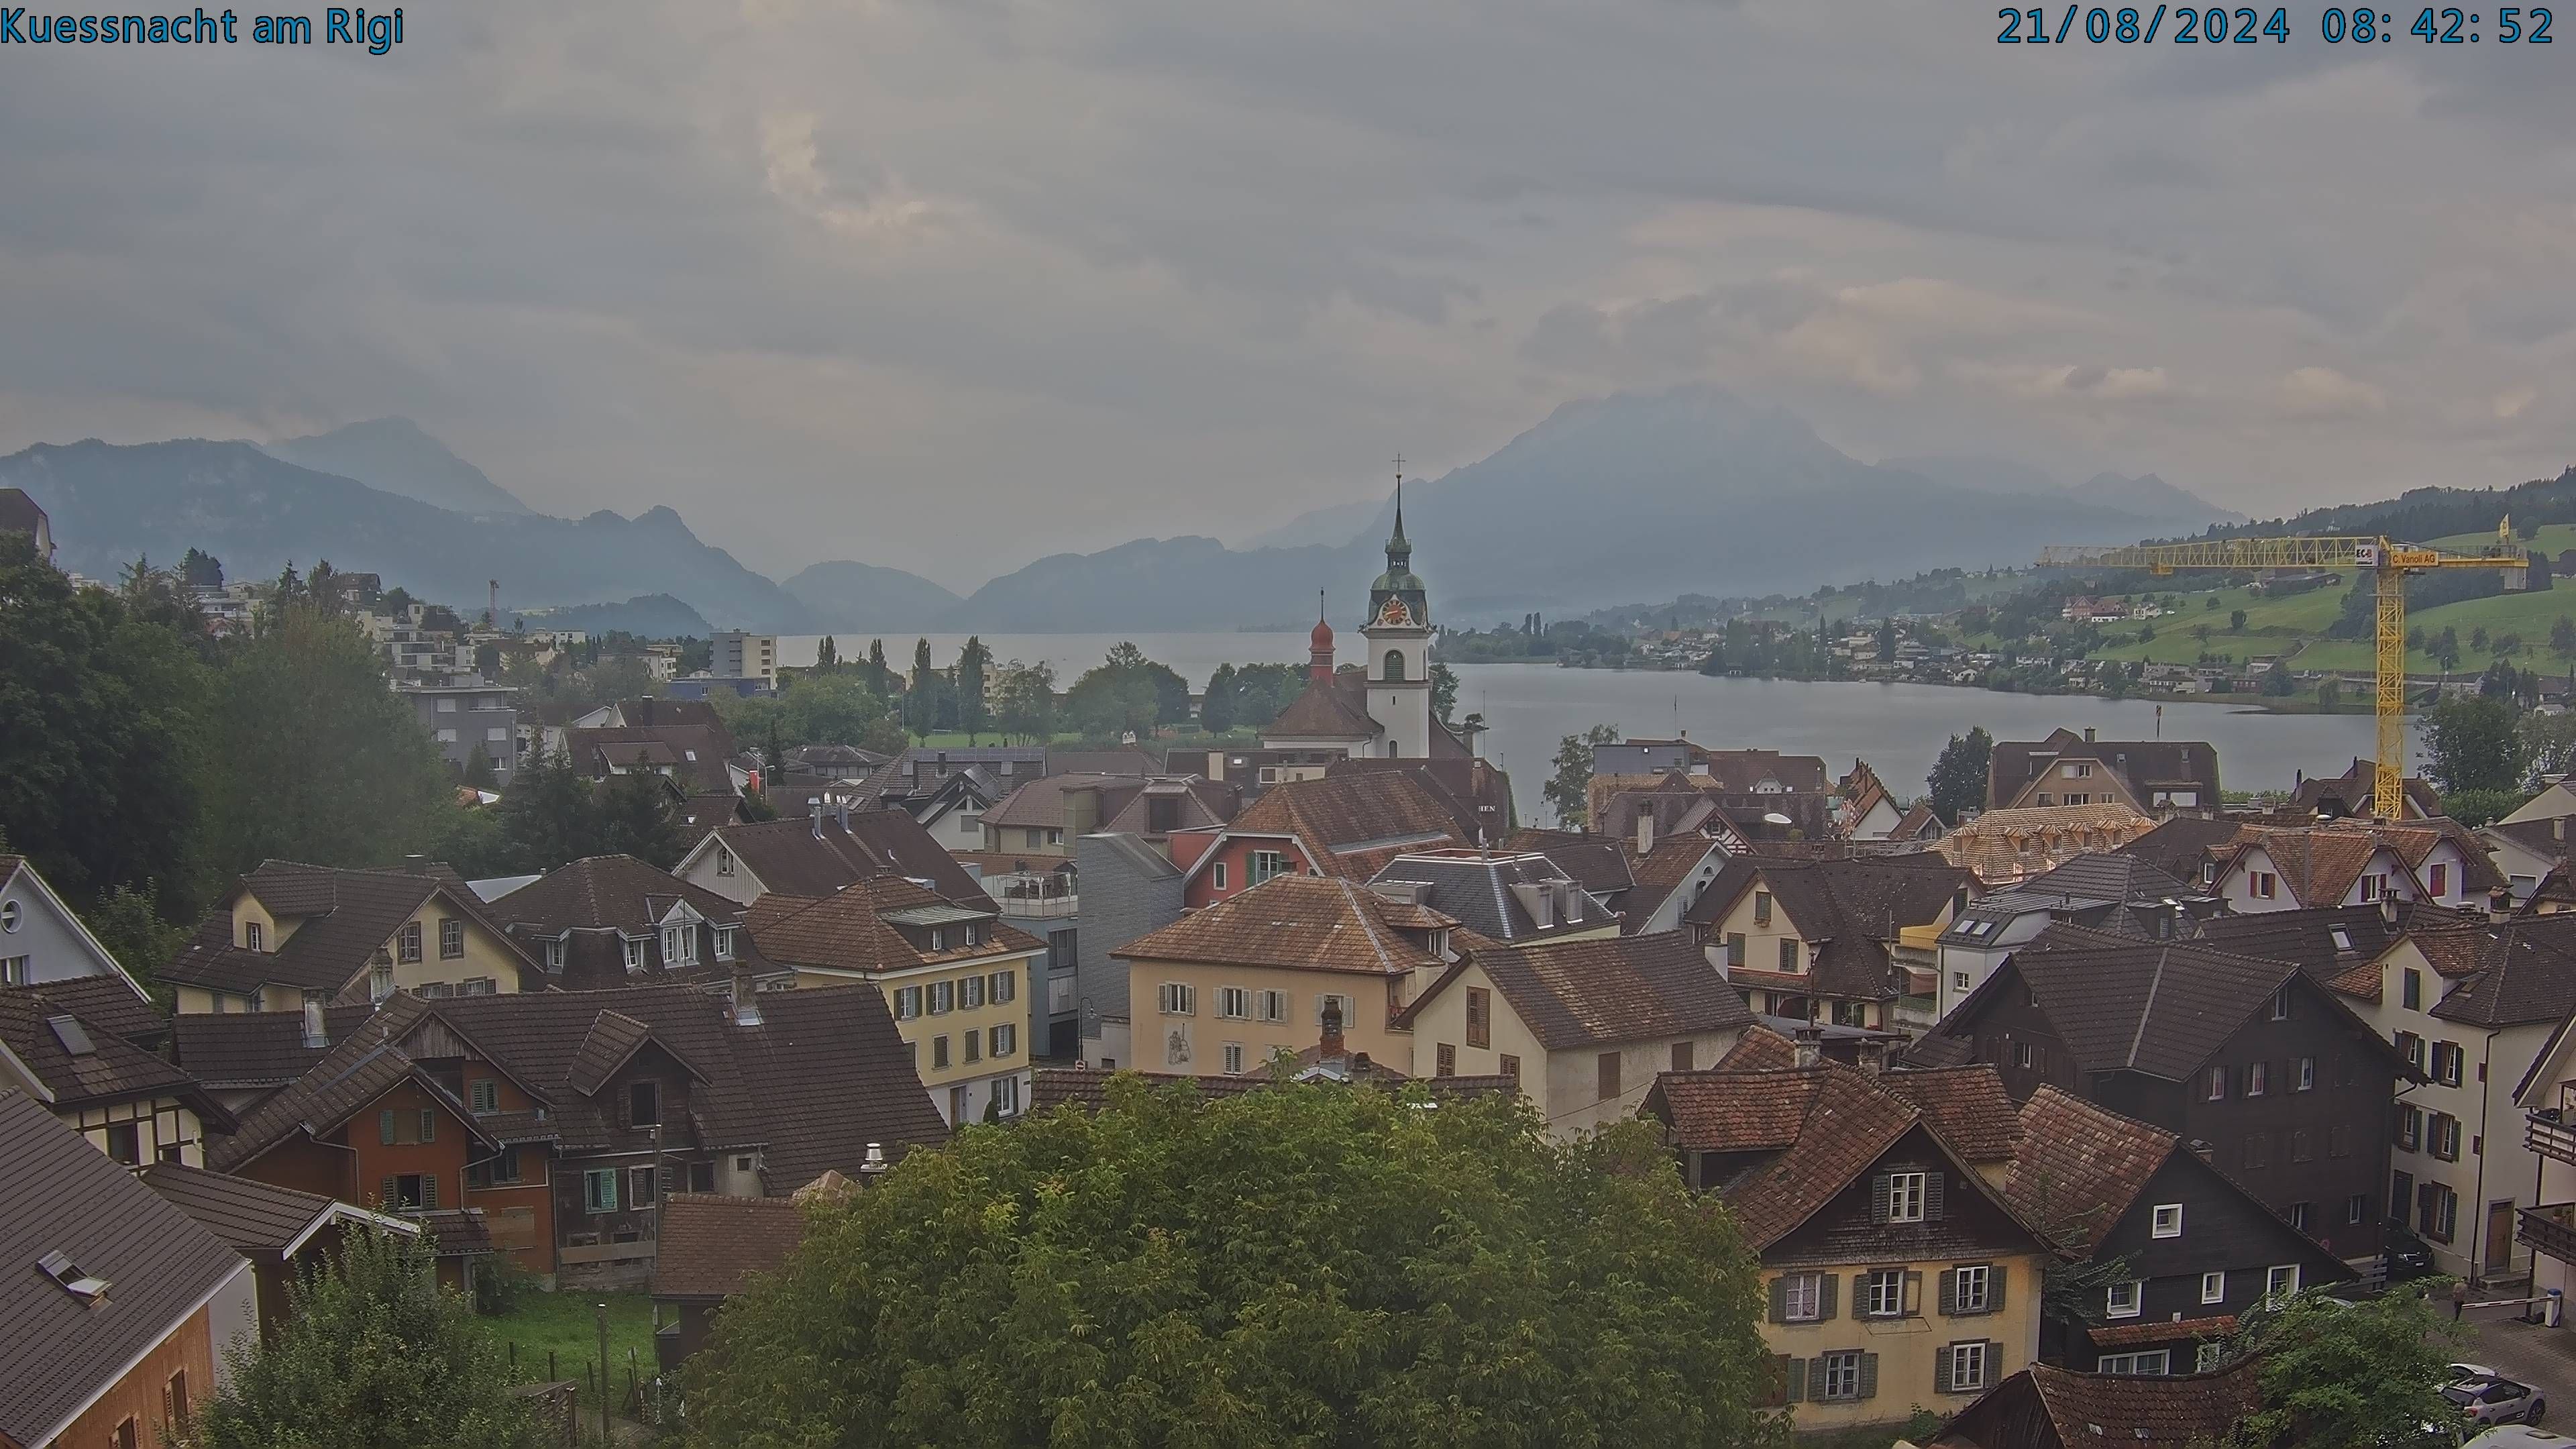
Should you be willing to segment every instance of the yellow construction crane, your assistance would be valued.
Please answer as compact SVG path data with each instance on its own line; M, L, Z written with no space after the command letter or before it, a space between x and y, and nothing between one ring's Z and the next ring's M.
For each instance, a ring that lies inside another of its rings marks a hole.
M2402 818L2405 765L2406 576L2437 569L2486 568L2506 570L2505 588L2515 592L2526 586L2529 557L2513 543L2509 518L2500 523L2495 546L2476 554L2453 553L2374 536L2249 537L2105 548L2054 546L2042 551L2041 567L2138 568L2162 577L2183 569L2236 570L2349 568L2370 573L2376 582L2376 693L2377 755L2372 808L2391 819Z

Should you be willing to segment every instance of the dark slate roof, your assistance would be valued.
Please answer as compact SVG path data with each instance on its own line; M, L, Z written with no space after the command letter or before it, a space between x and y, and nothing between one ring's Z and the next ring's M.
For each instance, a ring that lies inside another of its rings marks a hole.
M492 915L506 923L544 936L575 928L612 928L638 934L654 929L675 904L685 902L712 922L739 922L745 907L627 854L581 858L559 867L491 904Z
M2468 948L2459 954L2480 968L2453 986L2432 1011L2436 1018L2482 1028L2559 1022L2576 1002L2576 916L2554 915L2517 918L2502 928L2470 926L2454 933L2454 944Z
M2083 1374L2039 1363L2010 1376L1949 1419L1931 1443L1934 1449L2066 1449L2114 1443L2139 1449L2183 1449L2223 1441L2241 1419L2261 1406L2261 1359L2255 1355L2212 1373L2163 1376Z
M2238 955L2291 963L2318 979L2330 979L2353 966L2376 958L2409 929L2448 927L2460 920L2456 913L2444 908L2397 902L2394 925L2384 918L2380 905L2301 909L2217 916L2201 923L2199 937L2207 945Z
M269 983L337 993L367 968L370 956L433 895L440 895L459 916L481 923L520 957L524 986L542 978L542 968L492 920L484 903L450 868L435 864L420 870L349 870L272 860L247 875L201 922L193 941L159 974L169 982L243 994ZM252 952L233 944L231 906L246 891L276 915L301 919L298 928L273 950Z
M33 535L48 521L45 511L22 488L0 488L0 532L18 532Z
M721 1299L738 1294L754 1274L777 1271L800 1242L804 1225L802 1207L789 1197L748 1198L684 1192L664 1198L659 1213L652 1291L656 1298Z
M2187 898L2200 893L2197 885L2190 885L2134 854L2107 853L2078 856L2051 870L2017 884L2015 890L2102 902L2135 903Z
M199 1097L195 1078L52 998L45 987L0 993L0 1043L50 1096L55 1110L168 1096Z
M452 1208L426 1211L418 1215L423 1227L431 1236L433 1256L444 1258L488 1255L494 1250L484 1210L480 1208Z
M447 1096L409 1054L409 1044L433 1024L443 1027L532 1093L549 1110L543 1124L505 1113L476 1119L477 1130L494 1142L557 1135L568 1152L639 1149L651 1145L648 1132L617 1127L614 1104L595 1100L574 1083L595 1070L593 1032L628 1033L631 1027L598 1025L604 1015L641 1023L655 1044L701 1078L683 1127L702 1149L762 1145L766 1185L783 1194L830 1170L856 1173L874 1142L892 1159L917 1143L944 1140L947 1131L921 1086L879 991L867 986L759 993L760 1022L736 1025L721 998L679 985L422 1000L400 992L344 1036L316 1067L245 1115L241 1130L209 1152L219 1169L249 1160L312 1123L325 1131L402 1079L420 1080Z
M1579 832L1526 827L1513 832L1501 844L1505 852L1534 852L1546 855L1560 870L1592 893L1610 902L1616 908L1623 904L1618 897L1638 884L1629 862L1628 843L1621 839Z
M1692 1036L1747 1027L1753 1023L1742 997L1709 963L1683 932L1535 942L1515 947L1477 946L1397 1018L1398 1026L1409 1026L1420 1010L1472 964L1482 968L1525 1026L1550 1051L1601 1044Z
M0 1381L0 1439L19 1444L45 1444L129 1363L166 1338L194 1308L247 1263L231 1249L21 1092L0 1093L0 1245ZM110 1286L95 1304L73 1296L36 1265L57 1251Z
M328 1049L327 1043L344 1038L375 1012L373 1004L357 1003L326 1008L324 1045L306 1044L303 1013L290 1011L222 1014L189 1013L171 1019L174 1058L207 1086L230 1089L283 1086L319 1062Z
M2217 751L2206 742L2161 740L2131 741L2088 740L2072 730L2061 728L2042 741L1997 741L1990 752L1988 809L2009 807L2044 771L2065 760L2093 760L2118 777L2142 806L2155 786L2184 786L2197 790L2199 805L2213 809L2221 799Z
M1617 923L1617 918L1605 904L1578 886L1567 895L1563 911L1551 906L1552 920L1543 927L1513 890L1514 885L1545 887L1576 884L1550 857L1538 853L1504 854L1465 848L1410 851L1396 856L1378 871L1370 883L1412 883L1429 887L1424 903L1488 939L1513 943L1600 929Z
M2131 856L2180 881L2196 883L2202 879L2204 863L2211 848L2228 845L2235 839L2237 828L2235 821L2177 815L2115 850L2114 854Z
M711 718L705 722L577 728L565 731L565 750L576 769L598 776L609 775L611 765L625 770L640 766L666 768L689 794L732 794L734 789L728 763L736 751L732 736L719 719Z
M1883 1071L1876 1077L1879 1086L1912 1104L1949 1147L1967 1162L1987 1162L2013 1158L2024 1139L2024 1128L1996 1069L1985 1063L1954 1066Z
M170 1162L155 1162L138 1174L145 1184L241 1254L279 1256L298 1250L311 1233L334 1217L363 1218L406 1233L417 1229L408 1220L372 1213L322 1195Z
M985 898L982 888L912 816L900 810L854 811L846 827L828 814L819 825L810 819L785 819L754 824L727 824L714 832L719 842L734 853L769 891L792 895L824 896L862 880L899 876L930 881L930 889L945 899L971 901Z

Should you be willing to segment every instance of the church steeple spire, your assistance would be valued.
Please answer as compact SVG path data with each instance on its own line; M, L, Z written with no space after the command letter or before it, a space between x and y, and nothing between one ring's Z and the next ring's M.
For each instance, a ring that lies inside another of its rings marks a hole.
M1410 545L1404 530L1402 498L1403 472L1403 460L1400 454L1395 458L1396 474L1396 502L1393 531L1386 544L1386 555L1390 574L1409 570Z

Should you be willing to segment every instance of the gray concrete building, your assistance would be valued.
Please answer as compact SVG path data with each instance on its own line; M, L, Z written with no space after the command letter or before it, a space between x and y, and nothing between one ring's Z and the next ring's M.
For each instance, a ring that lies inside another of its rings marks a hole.
M1137 835L1100 833L1081 836L1076 841L1076 861L1082 884L1083 926L1078 939L1074 990L1083 1063L1096 1066L1134 1065L1129 1048L1128 967L1108 954L1178 919L1183 912L1183 875L1180 869Z
M467 676L462 683L398 685L395 691L411 702L449 766L462 774L478 747L491 764L495 786L505 785L519 767L516 696L514 688L480 683L479 677Z

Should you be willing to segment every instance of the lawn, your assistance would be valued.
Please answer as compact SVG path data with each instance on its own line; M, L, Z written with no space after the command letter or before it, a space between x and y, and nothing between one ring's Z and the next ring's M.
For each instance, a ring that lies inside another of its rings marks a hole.
M516 1377L523 1382L546 1381L548 1350L555 1352L555 1378L580 1380L598 1356L598 1339L593 1309L597 1303L607 1303L612 1384L622 1388L630 1348L638 1375L647 1377L655 1371L651 1300L643 1293L591 1294L531 1291L524 1294L516 1311L503 1317L475 1317L476 1327L506 1352L509 1344L517 1344Z

